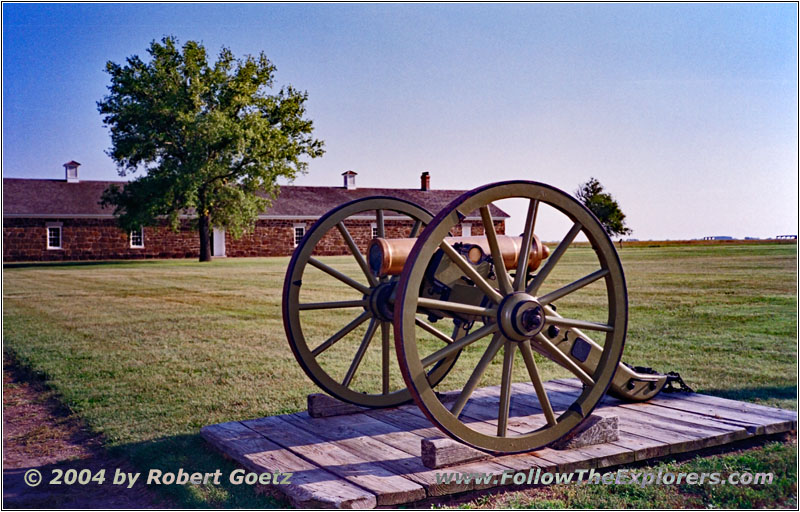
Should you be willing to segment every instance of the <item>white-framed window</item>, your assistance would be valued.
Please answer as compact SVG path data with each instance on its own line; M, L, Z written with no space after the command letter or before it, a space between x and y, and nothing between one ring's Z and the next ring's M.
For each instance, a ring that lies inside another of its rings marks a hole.
M139 228L131 231L129 236L130 242L130 248L144 248L144 243L143 228Z
M377 238L378 236L378 229L376 223L372 223L371 226L371 237L373 238Z
M46 227L47 231L47 249L62 249L62 225L59 223L48 223Z
M304 224L299 224L294 226L293 230L294 236L294 247L297 247L300 243L305 234L305 230L306 228Z
M463 237L467 237L471 236L471 229L472 225L469 223L462 223L462 235Z

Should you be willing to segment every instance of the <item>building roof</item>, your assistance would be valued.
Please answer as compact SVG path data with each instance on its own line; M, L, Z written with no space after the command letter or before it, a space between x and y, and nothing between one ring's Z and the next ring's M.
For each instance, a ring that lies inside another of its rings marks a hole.
M111 183L125 184L124 182L102 181L82 181L75 183L70 183L64 180L3 178L3 216L112 216L113 210L108 208L104 209L98 204L103 192Z
M13 217L112 217L113 208L102 208L99 203L103 191L111 184L123 185L127 182L113 181L81 181L77 183L69 183L63 180L3 178L3 216ZM390 196L413 202L436 214L449 203L465 191L455 190L434 190L378 188L358 188L350 190L342 187L301 186L285 185L280 187L279 195L261 217L274 218L317 218L339 205L357 199L372 196ZM492 216L497 219L505 219L510 216L496 206L492 206ZM480 217L477 211L469 214L466 219L477 221Z

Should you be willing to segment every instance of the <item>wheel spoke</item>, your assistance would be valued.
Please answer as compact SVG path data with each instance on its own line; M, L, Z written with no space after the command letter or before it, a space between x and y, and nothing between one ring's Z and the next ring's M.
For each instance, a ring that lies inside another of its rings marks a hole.
M412 227L411 231L409 235L409 238L416 238L418 235L421 228L423 224L420 220L416 220Z
M502 295L495 290L489 282L480 275L470 263L449 244L445 241L441 241L440 247L461 270L471 280L495 303L499 303L502 299Z
M441 310L485 317L493 317L498 311L494 308L485 308L473 305L420 297L418 300L418 307L430 309Z
M538 370L529 341L526 341L520 344L520 349L522 356L538 398L539 402L547 421L548 425L555 426L557 422L553 409L540 376Z
M302 311L307 310L315 310L332 309L347 308L364 307L367 303L363 300L352 300L348 301L339 301L316 303L306 303L298 304L298 310Z
M578 290L604 277L609 274L609 269L602 269L577 280L565 286L547 294L539 297L538 301L542 305L547 305L554 301Z
M518 259L517 269L513 286L515 290L521 291L525 289L527 276L531 245L533 238L533 234L538 208L539 200L531 199L529 203L523 234L522 245Z
M501 380L500 397L497 430L497 435L501 437L505 437L507 432L507 428L510 405L510 400L512 379L513 363L516 347L516 343L511 341L505 341L504 348L504 356L502 374Z
M448 344L453 343L454 339L448 336L433 326L415 316L415 323L424 330L429 333L440 339Z
M459 416L470 397L479 383L482 376L504 342L503 336L496 332L486 350L477 364L451 409L451 413L457 417Z
M363 313L349 323L334 335L312 351L312 355L316 357L321 353L329 348L338 341L360 325L370 317L370 312L364 311Z
M370 288L358 282L346 275L320 261L315 258L311 257L308 261L311 265L328 274L346 284L356 289L362 293L365 294L369 293Z
M384 214L382 209L378 209L376 212L376 220L377 236L381 238L385 238L385 231Z
M337 228L348 246L351 252L367 278L371 286L374 287L378 285L378 280L372 273L369 268L366 261L361 253L352 237L343 222L337 223Z
M565 318L558 316L545 315L545 320L546 324L556 325L563 327L570 327L607 332L613 332L614 326L607 324L598 323L573 319Z
M543 335L540 333L535 336L536 341L544 348L547 354L559 364L574 374L585 384L592 386L594 385L594 380L572 360L554 345Z
M422 359L422 364L423 368L430 366L473 343L498 330L498 325L494 323L485 326L457 340L445 347Z
M387 322L381 322L382 350L382 394L389 394L390 384L390 356L391 352L390 341L390 324Z
M348 387L350 384L356 372L377 329L378 325L376 319L372 318L369 324L366 332L356 352L356 354L342 382L343 386Z
M498 283L503 294L509 294L513 292L512 285L499 246L489 206L483 206L480 209L485 234L490 247L492 258L494 265Z
M526 289L527 293L532 294L536 294L543 282L551 271L582 228L581 224L576 222L564 238L553 252L547 259L545 265L539 271Z

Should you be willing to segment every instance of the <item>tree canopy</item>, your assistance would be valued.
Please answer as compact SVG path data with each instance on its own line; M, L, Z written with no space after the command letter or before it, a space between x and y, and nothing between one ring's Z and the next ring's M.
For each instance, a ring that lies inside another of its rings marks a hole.
M203 44L191 40L180 46L174 37L151 42L148 52L151 58L146 62L135 55L126 59L124 66L108 61L106 69L111 78L108 94L97 104L105 125L111 130L112 146L108 153L118 165L120 175L140 171L145 173L122 188L111 186L103 195L102 204L113 207L121 228L128 230L155 224L165 217L173 229L179 229L182 215L189 214L200 234L200 261L211 260L209 226L224 227L236 237L250 228L278 191L277 178L293 179L308 168L304 157L316 158L324 154L323 142L314 138L312 121L305 118L307 94L288 85L273 93L275 67L264 54L236 59L229 49L223 47L215 63L209 64Z
M591 177L588 181L580 185L575 194L578 199L597 217L610 237L628 235L634 231L625 225L625 216L618 203L611 194L605 192L602 184L595 177Z

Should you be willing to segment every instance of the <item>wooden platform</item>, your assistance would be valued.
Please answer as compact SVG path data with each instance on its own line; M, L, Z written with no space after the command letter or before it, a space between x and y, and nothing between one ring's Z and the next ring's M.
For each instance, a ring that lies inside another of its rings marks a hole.
M206 426L200 432L207 441L248 470L256 472L292 472L291 484L272 487L299 507L369 508L415 502L433 497L489 488L498 484L445 484L437 482L436 473L453 471L502 474L505 470L526 471L534 467L547 471L570 471L580 468L604 468L667 455L693 451L760 436L796 430L797 413L789 411L699 394L662 394L647 403L629 405L607 396L594 413L600 416L615 415L619 421L619 441L564 451L546 448L525 454L497 457L438 470L429 470L420 460L421 439L444 437L413 404L386 410L373 410L340 416L312 418L305 412ZM514 384L515 391L508 428L522 432L545 423L531 384ZM473 422L476 429L496 430L491 417L496 417L499 390L495 387L477 389L465 410L461 420ZM580 391L580 383L575 379L551 380L546 385L554 410L563 411Z

